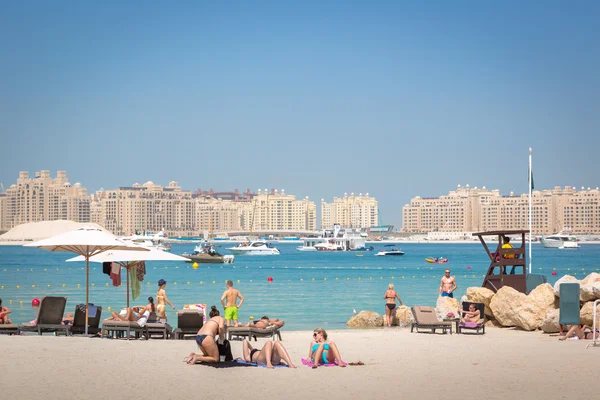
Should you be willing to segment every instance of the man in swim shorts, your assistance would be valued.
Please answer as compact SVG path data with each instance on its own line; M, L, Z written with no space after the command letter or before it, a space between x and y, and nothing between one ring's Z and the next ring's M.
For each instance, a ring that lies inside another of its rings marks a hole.
M230 321L234 321L233 322L234 327L238 327L238 310L244 302L244 299L241 293L237 290L233 288L233 283L230 279L227 282L227 288L224 292L221 298L221 303L224 308L225 312L225 322L227 326L230 326ZM237 304L238 297L240 300L239 304Z
M453 292L456 290L457 286L455 278L450 274L450 270L446 268L444 277L441 278L440 286L439 290L442 297L448 297L453 298Z

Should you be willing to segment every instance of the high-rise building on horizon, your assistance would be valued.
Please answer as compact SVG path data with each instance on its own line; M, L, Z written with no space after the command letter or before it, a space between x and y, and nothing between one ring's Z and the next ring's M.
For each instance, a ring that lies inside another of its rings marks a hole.
M349 197L345 192L343 198L334 197L333 203L326 203L324 199L321 200L321 225L322 229L332 229L334 224L338 224L343 228L369 228L378 224L378 202L374 197L370 197L367 192L364 196L361 192L357 197L352 192Z
M402 232L470 232L517 229L529 229L529 194L516 195L512 192L507 196L501 195L499 190L488 190L484 185L481 189L458 185L457 189L443 196L431 198L414 197L402 210L403 219ZM566 186L563 190L558 186L551 190L533 190L532 195L532 234L552 234L566 229L574 234L600 234L600 189L581 188L578 192L574 187Z

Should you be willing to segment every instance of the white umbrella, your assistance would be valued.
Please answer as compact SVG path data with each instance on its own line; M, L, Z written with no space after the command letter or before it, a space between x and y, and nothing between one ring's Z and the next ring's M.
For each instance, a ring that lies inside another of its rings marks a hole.
M142 261L189 261L188 258L183 257L163 251L152 249L142 252L130 250L115 250L107 251L89 258L89 261L101 263L108 262L117 262L128 271ZM79 256L66 260L69 262L84 261L84 257ZM129 275L127 273L127 308L129 308Z
M85 333L87 336L88 330L88 314L89 292L89 258L106 251L113 250L128 250L146 252L150 250L146 248L129 246L110 233L92 226L86 226L78 229L25 245L27 247L36 247L55 252L61 251L78 254L85 258L86 264L86 318Z

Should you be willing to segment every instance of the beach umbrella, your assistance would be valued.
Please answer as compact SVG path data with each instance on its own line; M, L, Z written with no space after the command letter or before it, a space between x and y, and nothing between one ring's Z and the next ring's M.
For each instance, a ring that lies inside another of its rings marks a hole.
M97 227L91 226L85 226L78 229L35 242L24 245L26 247L35 247L45 249L54 252L71 252L82 256L86 262L86 321L85 332L86 336L88 332L88 314L89 292L89 258L109 250L129 250L141 252L146 252L150 250L142 247L129 246L112 234Z
M98 263L111 262L117 262L129 272L129 269L137 266L140 262L147 261L189 261L189 259L184 257L159 250L151 249L148 251L143 252L128 250L112 250L101 253L89 258L89 261ZM130 308L129 281L129 275L127 272L127 308ZM78 256L67 260L67 262L71 262L84 261L84 257Z

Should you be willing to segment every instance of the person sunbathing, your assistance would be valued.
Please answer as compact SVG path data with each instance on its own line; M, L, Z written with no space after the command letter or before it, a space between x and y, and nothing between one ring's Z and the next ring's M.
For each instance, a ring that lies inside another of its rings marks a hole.
M252 362L258 364L266 364L267 368L274 368L274 365L279 365L282 359L286 362L289 368L296 368L284 346L279 342L267 341L262 349L256 349L252 347L248 340L244 340L242 344L243 346L243 357L246 362Z
M214 363L219 362L219 350L215 341L218 334L220 344L224 340L225 336L226 327L224 318L220 316L218 309L213 305L209 314L210 318L202 327L198 332L196 338L196 343L203 354L199 354L192 352L184 361L189 364L192 365L199 361Z
M8 316L11 312L10 308L2 306L2 299L0 299L0 324L11 324L11 321Z
M565 340L571 338L574 340L585 340L600 339L600 330L596 329L595 333L591 330L593 329L586 325L581 324L579 325L575 325L571 327L565 336L559 337L559 340Z
M463 317L464 322L470 322L477 323L481 320L481 316L480 312L473 303L469 305L469 310L467 311L462 311Z
M260 320L256 321L252 321L246 324L240 324L237 326L248 327L254 327L262 329L265 329L271 326L274 326L278 328L282 327L285 323L283 320L275 319L271 320L268 316L263 316Z
M145 325L151 313L155 312L154 298L150 297L148 299L148 303L145 307L137 306L127 308L124 316L119 314L115 312L112 312L112 319L118 321L124 321L137 322L141 326Z
M65 317L62 320L62 324L65 325L73 325L74 319L74 317L72 313L71 312L67 312Z
M339 367L345 367L345 364L341 358L340 352L334 342L327 341L327 332L322 328L318 328L314 330L313 336L314 340L310 344L308 357L313 363L312 369L318 368L318 364L328 364L333 363L337 360Z

